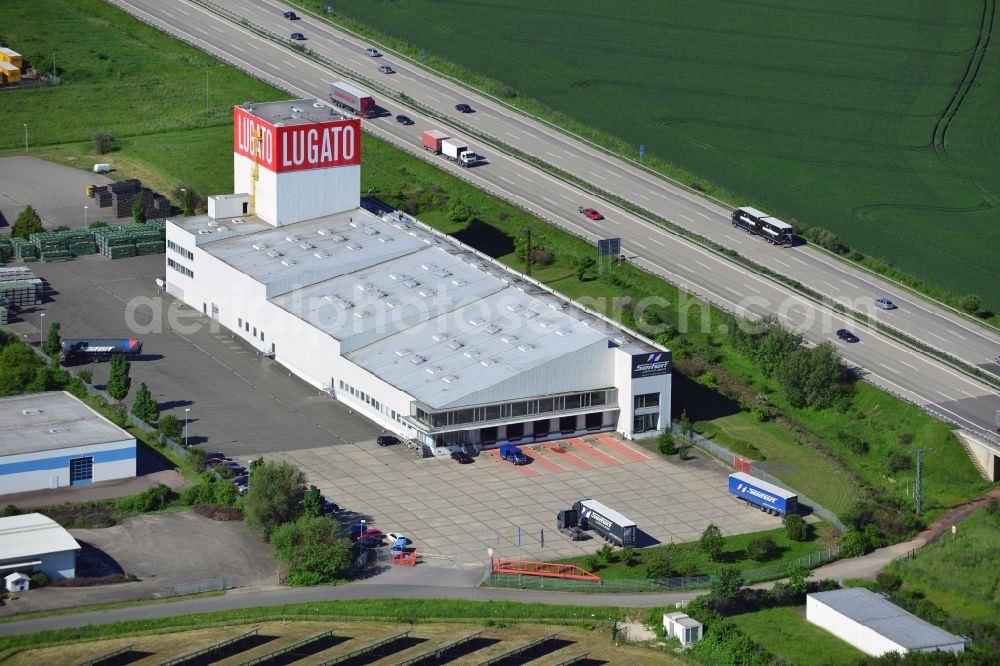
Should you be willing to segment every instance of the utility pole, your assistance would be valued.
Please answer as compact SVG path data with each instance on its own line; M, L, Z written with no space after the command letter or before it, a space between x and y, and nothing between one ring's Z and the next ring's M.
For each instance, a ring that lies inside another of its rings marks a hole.
M56 65L55 49L53 46L52 53L52 78L54 83L56 79L56 74L57 70Z
M917 461L915 485L915 509L916 515L920 515L922 508L922 477L923 453L934 450L930 448L919 448L915 450L917 457Z
M527 227L521 230L527 239L525 258L525 274L531 278L532 264L532 244L531 240L532 229Z

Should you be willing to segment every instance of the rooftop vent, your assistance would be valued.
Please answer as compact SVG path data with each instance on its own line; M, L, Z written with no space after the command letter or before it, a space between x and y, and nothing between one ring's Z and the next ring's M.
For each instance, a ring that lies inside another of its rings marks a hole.
M406 348L402 348L404 349L399 349L395 351L395 354L400 357L404 357L409 355L411 352L411 350Z
M426 287L419 290L418 292L422 297L427 298L431 297L435 295L435 290L429 287Z
M232 225L233 224L242 224L246 221L242 218L235 218L231 220Z
M439 366L430 366L426 368L426 372L433 375L439 374L444 369Z
M281 264L287 267L291 267L297 263L294 259L288 258L281 260Z
M353 302L346 300L340 300L337 305L342 309L347 310L353 308L354 306Z
M538 312L528 309L530 310L526 310L522 313L524 317L528 319L532 319L538 316Z
M418 354L413 356L410 360L411 364L418 365L428 360L423 356Z
M389 273L389 277L393 280L397 281L402 280L407 278L406 274L399 272L394 271Z
M473 267L478 269L482 269L483 268L483 264L481 261L477 260L473 260L469 262L469 265Z
M504 334L506 335L501 336L501 339L504 343L511 344L517 341L517 336L509 334Z
M537 347L534 345L529 343L525 343L517 346L517 350L524 352L528 352L533 350Z
M508 285L512 284L515 280L515 278L511 276L505 275L500 275L499 280L505 284Z
M459 287L464 286L468 283L464 280L459 278L454 278L451 282L454 286Z
M263 242L253 243L252 247L255 251L256 250L260 251L268 248L267 244Z
M216 227L220 224L216 221L209 220L207 224L208 227Z
M592 319L587 319L582 322L584 324L589 327L596 327L598 322L594 319L590 318Z
M435 273L438 277L443 278L447 278L452 276L451 272L445 269L441 269Z
M300 240L298 236L294 234L290 234L285 237L285 240L291 243L297 242Z
M332 237L332 240L337 243L341 243L346 241L348 237L341 235L337 234Z
M365 292L372 291L373 285L369 283L357 283L355 288L360 291Z
M412 289L420 285L420 282L416 280L410 279L408 279L403 282L404 286L405 286Z
M383 243L389 243L394 241L394 238L390 236L380 235L382 236L379 236L378 240Z
M325 299L329 301L334 303L338 302L342 299L339 295L335 294L326 294Z
M449 348L456 351L463 347L465 345L461 341L457 339L452 339L448 344Z
M498 360L495 358L492 357L484 359L479 363L484 367L491 367L497 364Z
M482 353L476 350L468 350L464 352L464 354L467 358L474 359L480 356L481 354Z
M354 316L358 318L365 318L371 316L371 312L367 310L359 310L354 312Z
M377 298L385 298L389 294L381 289L378 289L374 290L373 295Z
M554 325L554 321L546 319L542 319L537 323L543 328L548 328Z
M426 271L433 271L437 269L436 265L432 263L422 263L421 268Z
M356 250L360 250L362 246L355 242L351 242L353 243L348 243L344 246L348 249L353 251Z
M511 312L516 312L520 311L523 307L520 303L511 303L506 306L507 309Z
M22 410L22 414L27 416L34 415L42 414L44 410L37 408L30 408Z
M313 253L313 256L319 259L326 258L329 256L327 253L321 250L317 250L317 251Z
M270 249L272 250L268 250L267 255L273 258L276 258L282 256L282 253L276 249Z
M490 323L486 328L486 332L492 335L497 333L502 329L498 325Z
M485 319L479 316L474 316L468 319L469 324L475 326L479 326L485 323Z
M569 335L571 332L571 330L566 328L561 328L557 330L556 329L555 333L560 336L563 337Z
M306 241L299 244L300 249L305 250L309 250L314 248L315 246L310 243Z
M388 300L387 299L386 304L388 307L393 309L401 307L404 304L400 300L396 299Z
M448 334L442 331L440 331L433 334L432 337L434 340L439 342L444 340L448 338Z
M356 221L350 220L349 225L353 228L359 228L363 226L363 223L360 221Z
M209 229L202 229L198 230L198 235L207 235L212 233L213 232Z
M380 231L372 227L365 227L363 231L366 235L373 236L379 235Z
M457 375L447 375L442 378L443 382L450 384L455 382L459 379Z
M553 301L549 303L549 307L555 310L560 311L567 309L567 304L561 301Z
M622 335L616 335L612 340L618 345L623 345L628 344L629 340L626 336Z
M327 228L322 228L317 231L317 234L321 236L327 236L332 234L331 230Z

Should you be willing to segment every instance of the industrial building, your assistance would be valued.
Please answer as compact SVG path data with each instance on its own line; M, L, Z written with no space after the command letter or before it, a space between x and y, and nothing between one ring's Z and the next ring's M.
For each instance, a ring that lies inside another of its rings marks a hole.
M81 547L68 531L47 516L39 513L26 514L0 518L0 576L6 577L13 573L29 574L37 572L45 573L50 579L57 580L76 577L76 556Z
M136 439L90 408L77 398L65 392L46 392L0 398L0 493L7 494L132 477L136 475Z
M0 47L0 84L19 84L21 80L21 70L23 66L22 55L6 47Z
M224 326L307 382L393 431L437 450L470 444L530 443L597 431L619 431L626 437L650 436L669 424L671 352L398 211L375 213L360 206L360 122L319 99L237 106L234 112L234 162L236 194L209 198L208 215L167 221L167 292Z
M847 588L838 590L807 594L806 619L867 654L877 657L892 652L903 654L913 651L927 652L932 651L964 652L965 642L963 638L954 635L924 621L892 603L881 595L864 588Z

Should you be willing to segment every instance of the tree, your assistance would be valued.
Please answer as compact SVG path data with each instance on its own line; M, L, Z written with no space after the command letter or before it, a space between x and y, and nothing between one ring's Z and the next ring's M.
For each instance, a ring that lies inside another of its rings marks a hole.
M678 425L682 436L689 439L691 438L693 431L693 425L687 414L686 409L682 410L682 411L678 421Z
M134 222L139 223L146 223L146 214L142 195L141 193L137 195L132 208L132 214Z
M596 260L590 256L586 256L584 257L576 257L574 261L574 267L579 281L583 282L589 280L588 276L596 264Z
M11 231L11 236L28 239L31 234L44 232L44 230L41 219L37 212L32 206L27 205L18 216L15 221Z
M809 526L801 516L797 514L788 514L784 519L784 523L788 538L794 541L801 542L807 541L809 537Z
M304 491L305 477L301 470L285 461L266 461L252 471L252 482L244 499L244 507L246 523L249 528L268 539L280 525L294 521L300 514Z
M183 429L182 422L176 417L172 415L167 415L159 419L157 426L158 433L162 436L176 441L181 437Z
M980 296L974 294L970 294L963 297L960 303L961 309L970 314L977 315L982 311L982 301Z
M730 599L735 597L743 586L744 582L744 578L739 570L730 566L725 566L720 568L712 578L711 591L712 596L719 599Z
M752 538L748 543L746 551L749 557L756 561L764 561L773 557L777 550L777 546L773 538L768 535L761 535Z
M152 397L145 383L141 383L137 391L131 413L148 423L155 423L159 418L159 409L157 403Z
M54 322L50 325L47 338L42 347L42 351L51 358L57 358L62 350L62 340L60 334L60 323Z
M670 555L666 548L655 549L644 553L643 558L647 578L655 580L670 578L673 574Z
M276 558L289 567L285 582L291 585L317 585L332 582L343 575L352 562L352 545L348 539L337 536L340 528L338 523L325 517L304 515L293 522L286 522L275 529L271 538L271 544ZM254 484L258 483L256 476Z
M796 596L804 595L808 590L807 578L811 575L811 571L804 565L799 564L791 567L788 572L788 581L787 585L789 592Z
M668 456L674 454L677 452L672 433L668 430L666 430L658 436L657 443L657 448L660 454Z
M699 540L699 548L713 561L717 561L722 552L725 542L720 530L714 523L710 523L705 529Z
M130 372L130 362L121 354L112 355L108 381L106 388L110 396L117 401L123 400L127 395L129 391L131 383Z
M323 516L323 499L321 491L314 485L310 485L309 489L305 493L303 499L303 516Z
M110 152L114 150L115 138L111 135L105 132L97 132L93 138L93 147L95 152L102 155Z

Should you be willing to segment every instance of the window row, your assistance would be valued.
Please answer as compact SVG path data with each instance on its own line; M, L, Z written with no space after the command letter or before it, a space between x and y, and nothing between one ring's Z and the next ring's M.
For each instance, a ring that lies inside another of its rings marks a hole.
M660 403L660 394L658 393L652 393L635 395L633 399L633 408L638 409L652 407L658 407Z
M245 328L246 333L251 333L254 338L258 338L258 330L256 326L251 327L250 321L245 322L240 318L238 318L238 328ZM264 331L261 329L259 333L259 338L262 342L266 340L265 339Z
M167 247L174 252L187 259L193 261L194 258L193 253L176 243L168 239L167 243Z
M412 429L412 425L405 421L402 414L398 413L379 401L375 399L369 394L354 387L340 379L338 385L340 391L344 392L374 408L401 425L406 427Z
M167 262L169 267L178 272L190 278L194 278L194 273L188 268L182 264L179 263L168 257Z
M440 412L429 413L419 407L415 407L414 417L433 428L477 423L525 416L558 412L603 405L614 405L617 401L617 389L606 389L537 399Z

